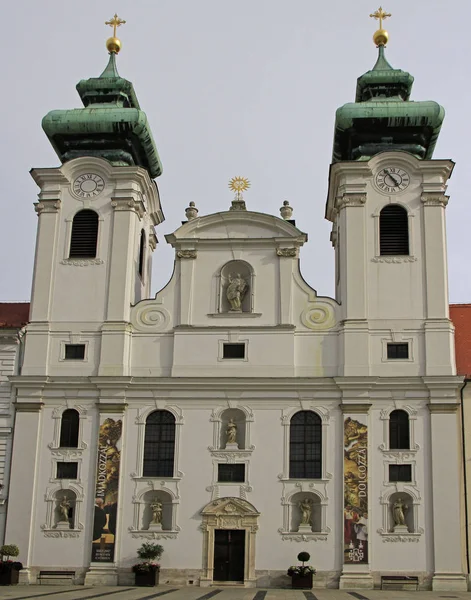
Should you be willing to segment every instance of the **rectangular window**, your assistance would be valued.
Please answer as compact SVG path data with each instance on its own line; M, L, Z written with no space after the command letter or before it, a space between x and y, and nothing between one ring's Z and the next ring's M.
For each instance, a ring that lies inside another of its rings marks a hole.
M243 483L245 480L245 464L218 464L218 482L236 482Z
M389 465L389 482L412 482L412 465Z
M387 356L388 360L403 359L409 359L409 347L408 343L387 343Z
M65 344L65 360L83 360L85 357L85 344Z
M245 359L245 344L237 343L223 343L223 359Z
M57 462L57 479L77 479L78 469L78 462Z

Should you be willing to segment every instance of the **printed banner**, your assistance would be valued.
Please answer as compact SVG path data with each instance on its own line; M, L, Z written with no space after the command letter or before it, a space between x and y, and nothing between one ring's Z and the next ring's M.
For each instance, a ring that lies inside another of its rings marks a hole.
M344 414L344 563L368 563L368 455L367 451L368 439L367 415L359 414L349 416Z
M120 468L122 425L121 415L113 415L113 417L102 415L100 419L100 423L98 439L98 451L95 500L91 562L113 562L116 536L117 509Z

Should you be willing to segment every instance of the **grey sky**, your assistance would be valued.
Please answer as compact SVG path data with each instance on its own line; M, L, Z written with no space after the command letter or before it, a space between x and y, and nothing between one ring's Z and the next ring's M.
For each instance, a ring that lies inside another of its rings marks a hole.
M133 81L142 109L147 113L164 167L164 175L157 179L166 220L157 230L159 244L154 255L153 293L165 284L173 269L173 253L163 236L180 225L188 202L194 201L202 214L228 209L232 196L227 181L238 174L249 178L252 185L245 197L249 209L276 214L285 198L293 205L297 226L310 236L301 254L301 269L306 280L322 295L332 295L334 278L333 251L329 241L330 224L323 219L336 108L354 99L356 79L375 64L377 52L371 38L377 24L367 16L377 8L379 0L339 0L335 3L312 0L105 0L98 1L28 0L9 2L2 1L2 96L0 102L2 120L1 169L2 183L0 301L29 300L37 219L32 206L38 190L27 172L33 167L57 166L59 162L41 128L41 119L49 110L82 106L74 87L79 80L100 74L108 59L104 43L112 31L103 24L116 12L128 22L118 31L124 45L117 62L120 75ZM409 71L415 78L412 100L438 100L448 113L433 157L453 159L457 164L448 189L451 197L447 212L451 302L471 302L471 279L469 269L471 203L469 199L469 156L470 152L468 19L456 16L469 8L467 0L384 0L383 7L394 15L386 23L391 38L385 55L393 66Z

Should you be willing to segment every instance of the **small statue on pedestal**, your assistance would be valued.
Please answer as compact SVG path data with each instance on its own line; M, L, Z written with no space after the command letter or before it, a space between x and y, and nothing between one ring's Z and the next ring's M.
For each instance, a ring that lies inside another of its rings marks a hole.
M232 445L237 444L236 440L237 434L237 426L233 419L230 419L227 425L226 432L227 439L226 440L226 444L228 445Z
M162 503L157 499L150 504L150 507L152 511L152 520L150 524L151 525L161 525L162 523L162 514L163 510Z
M248 288L248 284L247 283L240 273L230 273L229 276L229 283L226 290L226 297L229 302L230 306L230 312L242 312L242 302L244 298Z
M302 514L300 526L311 526L311 521L312 507L313 501L307 498L306 498L300 502L299 505Z

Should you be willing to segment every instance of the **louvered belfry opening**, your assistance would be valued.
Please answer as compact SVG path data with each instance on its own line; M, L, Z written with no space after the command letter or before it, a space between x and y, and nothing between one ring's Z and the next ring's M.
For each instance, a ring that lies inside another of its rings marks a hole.
M73 219L71 240L69 257L92 258L96 257L98 226L98 214L92 210L85 209L77 213Z
M380 255L409 255L409 250L408 217L406 210L402 207L396 204L391 204L382 209L380 216Z
M141 279L143 278L144 266L145 241L145 234L143 230L141 230L140 242L139 253L139 259L138 272Z

